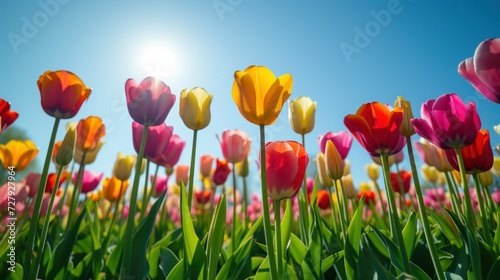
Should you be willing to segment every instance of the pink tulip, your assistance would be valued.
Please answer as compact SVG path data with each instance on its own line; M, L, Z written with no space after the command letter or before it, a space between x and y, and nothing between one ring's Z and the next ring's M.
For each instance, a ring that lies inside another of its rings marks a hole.
M424 138L443 149L451 149L464 147L472 144L475 140L481 126L481 122L476 110L475 104L471 101L466 106L458 95L452 93L443 95L435 100L430 100L424 103L421 108L421 118L415 118L411 120L417 133Z
M156 126L163 123L175 102L176 98L171 92L170 88L163 82L157 78L147 77L139 84L133 79L129 79L126 81L125 88L128 111L133 120L143 125Z
M28 196L32 198L34 198L36 195L37 194L40 183L41 175L40 173L30 173L22 179L22 182L29 186L29 192Z
M181 181L185 184L186 186L189 180L189 167L188 165L180 164L176 166L175 171L175 176L176 182L179 186Z
M181 154L185 146L186 142L177 135L173 134L170 138L168 145L161 151L159 155L151 160L155 164L168 167L173 167L179 160Z
M89 170L85 170L83 174L82 187L81 192L83 193L87 193L93 191L99 184L104 174L103 172L96 174ZM75 172L72 177L73 184L77 181L78 172Z
M12 182L7 182L0 187L0 212L7 212L8 208L12 207L16 208L16 212L19 212L18 204L22 207L21 202L24 202L27 198L29 194L30 190L29 186L23 183L19 182L18 183ZM13 195L9 195L9 192L13 192ZM9 205L9 200L11 203ZM15 205L12 204L13 201ZM9 197L11 197L10 201Z
M425 163L436 168L437 170L442 172L446 172L454 170L447 158L443 149L442 149L422 137L419 141L415 142L415 148L417 152Z
M480 43L477 48L473 57L472 58L468 58L460 63L458 69L459 74L467 80L483 95L490 100L496 103L500 103L500 38L495 38L491 39L488 39Z
M353 139L349 133L345 131L341 131L337 133L332 132L328 132L323 135L318 136L318 142L320 149L323 154L325 153L326 145L327 141L331 139L334 144L343 160L347 157L347 156L351 147Z
M223 131L222 135L222 139L219 139L223 154L225 159L230 163L235 163L243 161L247 156L250 150L251 141L249 138L248 134L237 129L232 130L227 130Z
M170 176L163 176L157 175L156 178L155 184L153 187L152 197L158 197L167 190L168 184L167 184L169 177ZM154 177L152 174L150 177L150 181L153 182L154 178Z
M205 154L200 157L200 167L199 165L200 172L203 177L209 177L212 169L212 164L214 159L211 155Z
M173 131L173 127L168 126L164 123L156 126L149 127L148 130L144 153L144 157L148 159L152 159L158 157L165 149L169 144ZM137 122L133 122L132 126L133 138L133 144L135 149L138 154L139 152L142 135L145 127Z

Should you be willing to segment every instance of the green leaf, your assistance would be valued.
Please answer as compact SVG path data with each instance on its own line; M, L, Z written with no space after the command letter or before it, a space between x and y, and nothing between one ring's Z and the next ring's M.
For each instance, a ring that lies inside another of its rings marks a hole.
M180 191L181 189L181 221L183 234L184 250L184 263L187 275L188 279L203 279L205 269L206 255L201 245L198 237L195 232L190 210L187 201L185 187L181 181Z
M430 213L437 226L450 242L460 248L461 247L463 246L463 242L461 238L457 235L450 225L449 225L444 217L431 210ZM457 226L453 225L457 231L458 231ZM448 212L442 214L447 215L448 215Z
M87 213L87 222L89 226L89 229L92 242L93 256L93 260L94 262L92 268L94 272L93 274L94 276L98 275L101 271L102 267L102 262L103 256L101 248L101 244L99 238L98 239L99 233L99 229L97 225L92 220L92 214L90 213L89 204L86 204L85 210ZM98 218L94 216L94 219L98 220ZM94 213L97 213L96 208Z
M401 262L401 254L398 246L389 238L383 234L380 230L375 227L372 226L372 228L377 235L387 248L389 252L391 263L400 271L404 271L403 266Z
M292 258L296 264L301 265L307 253L307 248L302 242L295 234L291 233L290 240L290 245L288 251Z
M405 247L407 254L408 259L411 259L412 253L418 241L419 236L417 233L417 221L416 217L415 212L412 211L404 228L402 232Z
M345 254L344 259L345 271L348 279L354 279L356 270L357 272L360 243L362 224L363 201L360 201L357 209L354 214L348 229L347 237L345 243Z
M281 256L286 256L285 252L290 238L291 230L291 225L293 220L292 209L291 200L287 199L286 203L286 207L281 223L281 242L282 246L281 247L283 251Z
M171 280L188 279L187 276L186 274L185 276L184 263L185 259L181 259L174 267L170 272L166 278L166 280Z
M246 240L250 237L254 235L257 230L262 226L263 218L263 216L260 216L254 223L251 228L247 231L245 235L242 239L242 240Z
M495 234L493 244L493 248L496 253L500 255L500 207L498 208L497 209L497 227L495 231Z
M253 237L250 238L242 242L241 246L240 246L222 267L218 274L216 278L217 280L236 279L240 279L239 275L244 268L244 264L250 256L250 251L252 247Z
M500 255L493 264L490 269L488 275L488 280L496 280L500 274Z
M252 257L251 258L251 263L252 271L253 271L259 268L264 260L264 258L259 256L254 256Z
M219 256L222 246L224 238L225 229L226 221L226 198L224 194L219 201L215 210L215 214L213 217L208 234L207 254L208 260L208 280L216 279L215 278L217 271L217 267Z
M74 277L74 279L89 279L93 277L90 275L91 269L91 263L93 259L93 252L89 252L77 265L71 272L72 277Z
M111 250L111 252L107 260L106 265L106 272L107 278L111 278L116 276L119 272L119 270L121 266L122 256L123 246L124 242L118 242L117 245L109 247L109 250Z
M160 257L161 261L160 263L160 267L164 276L169 275L171 271L172 271L177 263L179 263L179 259L177 257L170 249L166 248L160 248Z
M266 257L259 268L253 280L269 280L271 277L269 267L269 261L267 255ZM291 280L299 279L296 275L294 270L293 269L293 268L288 265L287 265L285 261L283 261L283 265L287 268L286 272L286 277L282 278L284 279Z

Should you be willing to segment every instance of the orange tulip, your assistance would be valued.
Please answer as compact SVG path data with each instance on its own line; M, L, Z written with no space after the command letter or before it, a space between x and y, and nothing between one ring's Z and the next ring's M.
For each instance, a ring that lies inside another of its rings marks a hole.
M128 187L128 180L121 181L115 177L111 177L112 178L104 178L104 179L102 183L102 194L104 198L111 202L115 202L122 197L125 193ZM120 192L120 188L122 189L121 194Z
M82 151L87 152L93 150L97 147L100 140L105 134L105 128L104 124L100 118L96 116L90 116L85 119L80 120L77 126L77 133L76 148Z
M16 140L11 140L4 145L0 143L0 159L3 163L3 167L7 170L11 166L15 167L15 171L19 172L25 169L37 155L39 150L32 141L28 140L22 140L24 141Z
M56 118L67 119L74 117L78 112L84 101L88 99L92 90L91 88L87 88L81 79L71 72L63 70L57 71L47 71L41 75L37 83L41 97L41 105L44 111L49 115Z

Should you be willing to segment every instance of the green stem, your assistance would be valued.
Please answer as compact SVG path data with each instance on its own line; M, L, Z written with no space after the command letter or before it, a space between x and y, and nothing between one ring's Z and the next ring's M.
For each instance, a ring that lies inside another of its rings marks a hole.
M337 234L338 232L337 224L336 219L336 214L334 213L340 213L340 211L335 211L335 205L333 201L332 192L331 188L332 187L328 188L329 196L331 207L332 225L334 233ZM341 221L341 237L343 237L345 231L343 223ZM342 248L344 248L344 244L343 242L339 243L341 244ZM338 195L335 196L337 196L337 200L338 202ZM337 207L338 207L338 203L337 202Z
M341 232L342 230L341 237L342 235L344 242L346 239L346 232L347 230L345 218L344 209L340 206L341 202L340 196L339 193L339 188L337 184L337 181L339 180L334 180L335 193L337 201L337 209L339 214L339 218L341 227Z
M140 174L144 152L149 129L149 125L144 125L144 126L139 153L137 157L134 175L134 179L131 193L131 197L129 205L129 212L126 225L124 240L123 256L121 270L121 276L120 278L124 279L130 277L129 273L132 263L131 264L132 256L132 239L134 231L134 223L137 205L137 199Z
M193 139L191 155L190 169L190 173L188 181L188 205L189 209L191 209L193 194L194 173L195 162L196 154L196 150L197 134L198 130L194 130L193 133Z
M383 199L382 193L379 186L378 182L375 180L373 180L374 185L376 189L380 203L382 212L382 218L386 223L387 221L387 214L386 205Z
M43 255L46 242L46 239L48 232L50 220L50 217L52 213L52 208L54 203L58 188L60 179L63 169L62 167L59 167L57 173L55 183L51 193L49 204L47 210L45 214L41 237L40 242L40 247L38 251L39 252L35 258L35 261L30 269L36 273L31 274L32 279L36 279L38 274L39 268Z
M142 201L140 211L139 221L140 221L144 218L149 200L148 193L149 171L150 163L150 159L147 159L146 162L145 177L144 190L143 188ZM154 186L151 187L151 188L152 189Z
M489 207L489 211L492 215L492 217L495 212L496 214L496 204L493 202L492 197L490 191L488 187L483 187L482 189L486 198L487 198L488 203ZM494 220L492 219L491 219L492 221Z
M493 246L493 241L491 235L489 224L486 211L484 206L485 202L484 202L481 190L481 186L477 172L473 174L473 178L475 185L475 189L479 207L482 224L484 237L485 241L489 246Z
M432 232L429 223L424 203L423 198L422 190L420 184L417 170L415 162L414 155L411 143L411 137L407 135L406 139L407 143L408 159L409 157L412 172L416 195L418 203L418 208L423 227L425 238L428 246L435 271L438 279L442 280L446 279L443 269L440 262Z
M307 203L308 198L307 189L307 176L305 173L303 180L303 184L301 189L302 195L304 199L300 199L300 195L298 200L299 206L299 224L301 241L307 246L310 243L308 231L309 223L309 203ZM305 148L305 134L301 134L302 140L302 144Z
M343 183L341 179L338 180L340 183L340 192L342 196L342 205L344 213L345 225L347 229L349 227L350 221L348 207L348 200L346 195L344 191L344 187Z
M234 253L238 247L238 241L236 238L236 222L237 218L236 203L236 189L237 191L236 184L236 172L233 164L232 172L233 186L233 206L232 204L233 209L232 228L232 232L231 236L232 242L232 253Z
M60 118L55 118L55 119L50 139L44 164L43 170L41 176L39 190L35 199L35 203L32 216L30 223L29 231L27 239L27 245L26 247L24 267L30 267L33 253L37 251L35 248L35 240L36 230L38 226L40 209L43 196L47 181L47 178L51 160L52 153L54 145L58 127L60 122ZM30 279L31 272L29 269L24 271L24 275L26 279Z
M402 235L402 231L395 203L395 199L390 179L388 160L388 156L385 154L381 154L382 165L384 173L384 179L386 184L386 188L387 198L389 206L389 212L391 228L391 233L393 238L395 237L397 243L399 247L401 254L401 261L403 265L403 269L405 273L410 273L410 267L407 252L406 254L406 249Z
M108 248L109 243L111 239L112 232L116 219L116 218L119 214L119 206L121 199L123 184L123 180L120 180L120 188L118 198L116 202L115 201L113 216L110 224L108 228L107 233L103 242L103 248ZM111 205L108 210L108 215L104 218L108 220L110 209L111 211Z
M276 244L277 248L277 257L278 275L278 279L282 279L283 275L283 255L281 243L281 213L280 200L274 200L274 204L273 206L274 210L275 226Z
M270 214L268 201L267 184L266 164L265 141L265 125L261 124L260 126L260 164L261 185L262 201L264 220L264 225L265 237L267 249L269 265L271 280L279 280L278 276L276 264L276 260L271 229Z
M396 172L398 181L399 193L399 201L400 207L398 208L402 211L400 212L405 212L406 210L406 208L404 186L400 172L399 164L397 163L395 164L396 168Z
M453 178L450 176L450 172L444 172L448 186L448 190L449 189L452 202L452 206L453 210L458 216L459 213L463 213L461 211L461 207L459 203L460 200L458 200L458 195L455 189L455 187L453 182Z
M86 152L84 152L82 156L82 159L80 163L79 170L77 175L77 179L74 186L72 195L68 218L67 227L68 229L72 224L73 220L76 215L75 216L76 209L78 205L78 200L82 184L83 177L84 173Z
M245 228L246 230L249 224L248 205L248 194L246 177L242 177L243 183L243 206L244 218ZM215 195L215 192L214 193Z

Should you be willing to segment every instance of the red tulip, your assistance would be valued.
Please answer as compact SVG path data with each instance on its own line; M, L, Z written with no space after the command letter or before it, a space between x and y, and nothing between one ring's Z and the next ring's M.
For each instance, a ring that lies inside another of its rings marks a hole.
M370 205L368 204L371 203L375 204L376 198L375 194L373 191L369 190L360 190L358 193L358 198L360 198L361 199L364 195L364 204Z
M267 143L265 148L266 158L265 166L267 178L267 188L270 199L277 200L281 200L291 198L296 195L302 185L309 159L304 147L296 141L278 141Z
M216 185L220 185L224 184L227 179L228 176L231 171L227 161L217 158L216 161L216 167L213 174L213 181Z
M148 127L148 131L147 136L144 153L144 157L148 159L153 159L159 157L161 154L169 144L173 131L173 127L167 126L164 122L162 124L155 126ZM132 125L133 139L133 143L135 151L139 153L142 135L145 127L137 122L133 122Z
M320 209L326 210L331 208L330 200L328 191L321 189L323 190L318 190L317 193L316 203Z
M409 189L410 191L411 183L412 173L408 171L401 170L398 176L398 173L390 172L390 179L392 188L394 192L397 192L401 194L401 188L400 183L402 183L403 187L403 194L408 193Z
M403 120L403 108L395 108L391 111L388 107L378 102L364 103L357 111L356 114L349 114L344 119L344 123L349 130L365 150L372 156L379 156L383 153L387 155L396 154L402 150L406 142L405 137L400 134L400 126Z
M488 171L493 167L494 159L492 148L490 142L490 136L488 130L480 130L476 138L475 142L468 146L461 148L461 152L464 160L465 172L468 174L476 174ZM455 150L446 150L446 156L448 160L455 170L459 170L459 166Z
M175 102L176 98L171 92L170 88L163 82L157 78L147 77L139 85L134 79L127 79L125 86L127 104L129 113L133 120L142 125L155 126L162 124L165 120L172 107Z
M212 191L208 190L196 190L195 189L194 194L196 201L199 205L203 205L210 202L212 194Z
M54 188L57 175L54 173L50 173L48 176L45 191L47 193L51 193ZM69 172L62 172L57 189L58 187L58 190L62 183L66 181L67 176Z
M8 127L17 119L19 114L17 112L13 111L10 110L10 103L0 98L0 134Z
M57 71L47 71L43 74L42 74L37 82L41 97L41 105L44 111L49 115L56 118L67 119L74 117L78 112L83 102L87 100L92 90L91 88L87 88L81 79L71 72L63 70Z

